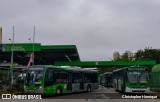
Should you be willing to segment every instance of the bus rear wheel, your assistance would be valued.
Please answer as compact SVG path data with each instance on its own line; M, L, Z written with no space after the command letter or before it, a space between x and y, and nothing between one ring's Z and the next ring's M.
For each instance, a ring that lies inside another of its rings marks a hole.
M58 87L56 91L56 94L59 95L63 92L62 91L60 87Z

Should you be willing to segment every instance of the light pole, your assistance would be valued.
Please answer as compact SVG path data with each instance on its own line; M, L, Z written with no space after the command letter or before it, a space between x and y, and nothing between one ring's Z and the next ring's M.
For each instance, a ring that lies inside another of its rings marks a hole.
M35 37L35 27L34 25L34 29L33 38L33 52L32 59L33 57L32 62L32 67L34 64L34 58L35 54L34 53L34 49Z
M30 55L29 61L27 67L28 69L30 65L32 62L33 64L33 52L31 52ZM30 42L31 45L31 38L28 38L28 39Z
M14 50L14 25L13 28L13 34L12 39L8 39L12 42L11 49L11 59L10 70L11 84L11 88L12 90L13 78L13 64Z
M35 25L34 27L33 39L32 48L31 58L32 60L32 67L34 64L34 49L35 37ZM28 37L28 39L30 42L31 43L32 42L30 37L29 39Z

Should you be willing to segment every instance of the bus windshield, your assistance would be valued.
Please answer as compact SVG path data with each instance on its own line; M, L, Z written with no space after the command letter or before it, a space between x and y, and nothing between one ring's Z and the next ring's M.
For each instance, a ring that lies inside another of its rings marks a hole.
M144 71L140 71L136 72L137 71L133 71L131 72L127 72L128 81L131 83L147 83L148 81L149 75L148 77L148 72Z
M36 85L40 85L41 83L44 71L44 68L31 68L27 71L25 84L28 85L32 85L32 86Z

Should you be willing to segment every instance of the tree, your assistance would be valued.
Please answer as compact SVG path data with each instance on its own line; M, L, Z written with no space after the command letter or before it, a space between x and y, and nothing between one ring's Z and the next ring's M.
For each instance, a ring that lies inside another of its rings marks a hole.
M123 54L114 61L132 61L134 58L134 56L129 56L129 54L127 53L125 53Z
M135 60L156 60L157 63L160 63L160 49L154 49L147 47L149 48L145 48L143 51L142 49L138 50L135 54Z

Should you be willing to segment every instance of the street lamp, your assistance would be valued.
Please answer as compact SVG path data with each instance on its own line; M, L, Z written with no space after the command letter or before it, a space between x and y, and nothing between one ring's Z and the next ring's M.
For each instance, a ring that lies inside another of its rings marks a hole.
M31 38L28 38L28 39L30 42L31 44Z

